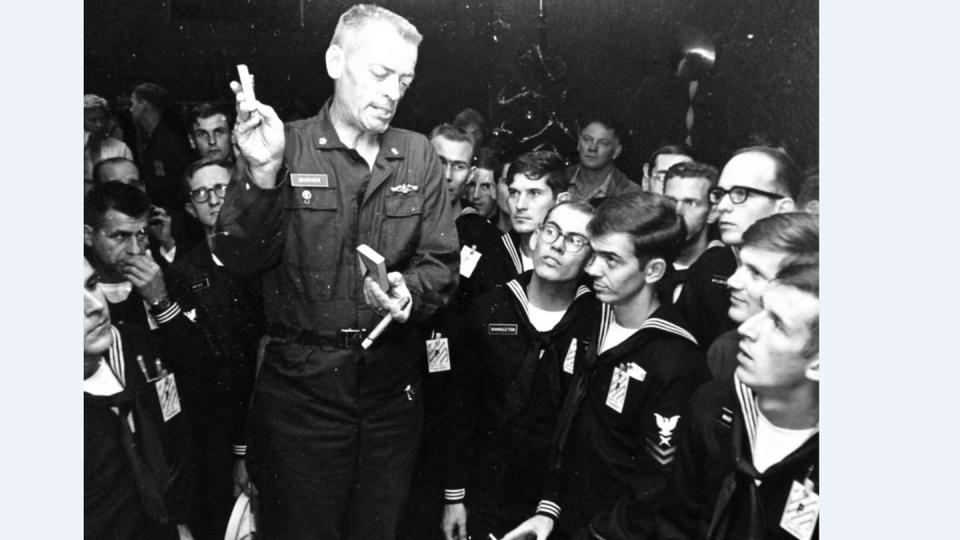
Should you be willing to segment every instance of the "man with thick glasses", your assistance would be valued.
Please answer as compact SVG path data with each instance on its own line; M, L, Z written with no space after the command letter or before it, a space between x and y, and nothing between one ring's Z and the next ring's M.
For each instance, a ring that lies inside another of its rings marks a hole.
M547 471L550 438L559 408L574 370L573 362L577 351L594 332L599 318L599 305L583 281L583 270L591 256L586 227L594 212L590 205L583 202L564 202L554 207L531 236L533 269L479 297L469 311L463 331L453 343L451 363L450 419L444 483L445 508L443 526L446 539L486 538L492 533L499 537L525 517L537 503Z
M738 252L745 231L757 220L778 213L795 211L794 199L801 185L800 171L790 156L780 149L761 146L738 149L724 167L717 186L710 191L710 201L716 206L717 221L724 247L710 248L690 267L684 287L677 304L702 348L706 351L719 335L734 328L736 323L729 318L730 298L727 288L727 280L738 267Z
M532 535L543 540L556 528L555 538L622 538L633 518L627 508L638 502L652 508L656 505L667 480L677 445L676 435L688 398L699 384L710 378L701 352L672 303L660 301L656 289L685 238L685 225L668 198L647 192L609 198L600 204L587 229L593 257L585 270L592 278L596 298L604 303L599 323L594 326L589 345L575 351L573 378L559 414L550 461L550 481L543 485L535 515L508 534L503 540L519 540Z
M246 448L245 419L253 382L258 341L265 331L259 276L245 277L229 272L211 251L216 223L232 173L232 162L205 158L189 165L184 172L184 187L189 196L184 210L200 222L205 232L206 241L180 254L168 270L171 296L178 300L186 311L192 314L207 338L212 353L203 359L209 374L186 389L190 391L183 399L190 401L196 451L198 492L205 496L199 497L189 524L197 538L214 538L226 528L235 497L241 489L249 490L245 459Z

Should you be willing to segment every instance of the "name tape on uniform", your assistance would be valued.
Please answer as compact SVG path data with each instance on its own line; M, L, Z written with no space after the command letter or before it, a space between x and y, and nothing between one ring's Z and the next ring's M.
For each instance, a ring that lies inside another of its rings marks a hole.
M290 176L291 185L295 187L307 187L330 188L328 174L307 174L291 173Z

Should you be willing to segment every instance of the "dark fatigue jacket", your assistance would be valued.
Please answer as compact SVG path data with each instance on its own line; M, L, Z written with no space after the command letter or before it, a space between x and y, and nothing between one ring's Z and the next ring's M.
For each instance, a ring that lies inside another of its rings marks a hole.
M789 540L795 537L780 526L794 484L807 487L811 496L819 497L819 432L813 435L796 450L761 474L753 466L753 450L758 411L756 397L751 389L734 377L705 384L692 398L687 420L682 427L684 435L669 488L657 521L658 537L662 540L711 539ZM792 502L786 510L798 521L814 521L813 539L819 536L818 509L809 499Z
M372 170L357 152L342 145L330 120L330 100L315 117L285 124L284 176L275 189L262 190L246 178L229 185L219 220L214 253L233 271L247 273L264 272L264 301L267 321L297 332L307 331L324 335L348 328L372 329L379 319L365 303L356 249L359 244L366 244L385 257L386 270L401 272L413 297L410 323L422 321L450 299L457 286L459 255L454 216L442 178L439 160L425 136L391 127L380 136L380 149ZM392 386L408 372L419 357L414 350L422 347L413 324L393 324L365 355L368 364L383 364L379 383ZM403 362L395 356L403 350Z

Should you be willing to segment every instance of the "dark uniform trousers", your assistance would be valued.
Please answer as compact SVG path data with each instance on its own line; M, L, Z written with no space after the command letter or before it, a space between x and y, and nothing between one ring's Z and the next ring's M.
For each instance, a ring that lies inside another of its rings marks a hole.
M295 343L276 343L269 346L256 386L250 420L251 440L247 458L254 481L261 491L258 533L264 539L336 538L387 539L394 535L410 481L410 472L416 457L422 425L422 405L419 395L419 370L409 370L414 380L394 393L370 393L367 383L376 377L377 365L368 365L359 349L353 350Z

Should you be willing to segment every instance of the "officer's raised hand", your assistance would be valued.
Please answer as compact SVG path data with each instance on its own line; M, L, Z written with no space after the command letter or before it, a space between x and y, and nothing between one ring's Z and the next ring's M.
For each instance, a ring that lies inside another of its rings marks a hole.
M364 278L364 294L366 303L379 313L388 312L396 322L402 323L408 320L411 313L412 303L412 296L406 285L402 274L398 272L389 272L386 277L390 287L386 293L374 280L369 277Z
M258 101L246 99L239 83L233 80L229 85L235 94L237 106L237 119L234 129L234 138L241 155L248 164L252 180L259 188L268 189L275 187L277 174L281 167L285 142L284 125L273 108Z

